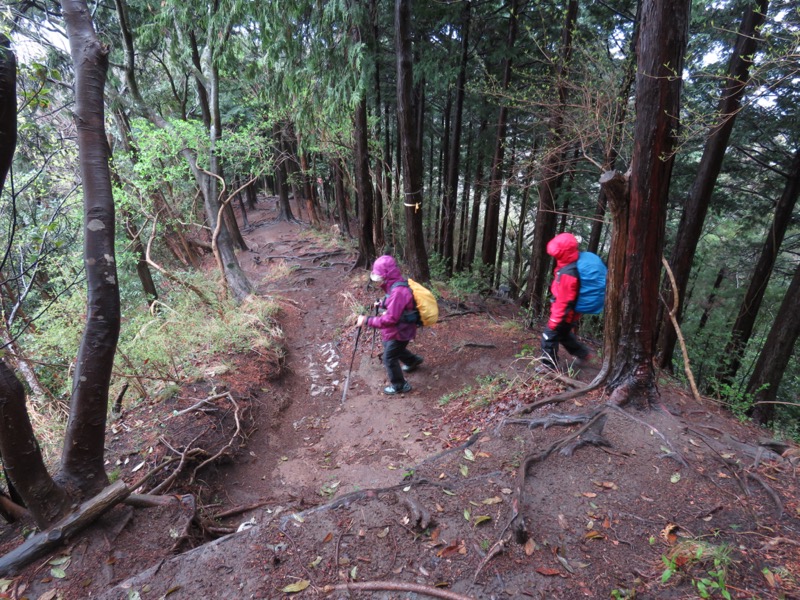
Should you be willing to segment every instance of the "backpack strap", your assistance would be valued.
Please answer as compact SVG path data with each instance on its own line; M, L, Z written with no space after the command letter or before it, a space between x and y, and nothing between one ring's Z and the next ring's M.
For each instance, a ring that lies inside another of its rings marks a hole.
M581 281L577 261L568 264L559 269L556 275L557 281L563 273L564 274L574 277L578 282L578 293L573 301L569 302L567 306L570 310L574 310L580 295L580 287Z
M412 301L414 301L414 310L404 310L401 317L401 322L416 324L421 327L421 319L420 314L416 306L416 301L413 296L413 291L412 294ZM389 292L385 295L384 306L388 300L390 293L397 287L403 287L410 288L407 280L401 279L391 285Z

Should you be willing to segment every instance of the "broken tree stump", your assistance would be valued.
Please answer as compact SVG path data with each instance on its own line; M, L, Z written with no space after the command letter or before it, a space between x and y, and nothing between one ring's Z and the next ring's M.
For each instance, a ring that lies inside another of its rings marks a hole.
M0 558L0 577L13 575L31 562L48 553L94 521L127 497L130 493L130 489L120 480L111 485L92 498L84 502L72 513L54 524L49 528L28 538L24 543Z

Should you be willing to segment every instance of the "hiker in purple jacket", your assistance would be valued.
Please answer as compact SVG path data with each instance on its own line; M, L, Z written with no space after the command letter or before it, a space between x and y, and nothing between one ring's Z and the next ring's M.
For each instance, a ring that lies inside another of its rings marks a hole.
M416 337L417 321L416 306L412 292L393 257L385 255L375 259L370 276L372 281L378 283L386 294L382 301L375 303L386 311L381 315L368 317L363 315L358 317L357 326L366 325L380 330L384 349L383 361L391 385L384 388L384 393L392 395L411 391L411 385L405 380L404 373L410 373L422 364L423 358L407 350L407 344Z

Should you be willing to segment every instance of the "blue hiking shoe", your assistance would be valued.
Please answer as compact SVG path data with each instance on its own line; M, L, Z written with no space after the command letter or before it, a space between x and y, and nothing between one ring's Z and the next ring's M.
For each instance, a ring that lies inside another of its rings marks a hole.
M412 387L408 382L406 382L400 386L391 385L384 388L384 393L388 395L393 395L406 393L411 391Z

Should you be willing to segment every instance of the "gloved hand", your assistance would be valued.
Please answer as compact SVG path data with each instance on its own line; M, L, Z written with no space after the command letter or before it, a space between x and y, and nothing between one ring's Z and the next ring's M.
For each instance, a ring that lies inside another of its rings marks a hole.
M357 321L356 326L359 327L363 326L367 320L367 316L363 315L359 315L357 319Z

